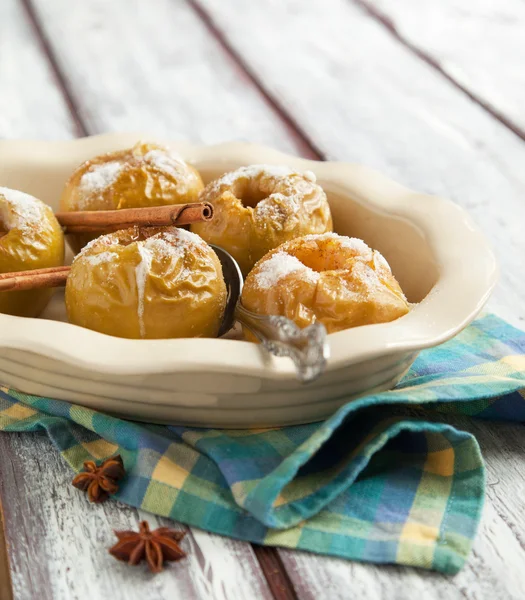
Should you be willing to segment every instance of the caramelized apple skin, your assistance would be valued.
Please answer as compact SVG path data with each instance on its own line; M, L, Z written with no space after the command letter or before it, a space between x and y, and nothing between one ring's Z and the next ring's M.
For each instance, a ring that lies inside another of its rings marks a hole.
M269 251L288 240L308 234L332 231L332 219L326 195L320 186L315 183L315 176L309 172L302 174L287 168L264 165L256 165L249 167L243 167L208 184L200 196L200 200L210 202L215 208L212 221L192 224L191 229L209 243L220 246L229 252L238 262L244 275Z
M64 264L64 238L62 230L51 208L36 198L20 192L0 187L0 229L8 232L0 238L0 273L4 273L60 266ZM33 290L10 292L0 292L0 313L26 317L36 317L44 310L53 293L53 289L37 289Z
M204 186L200 175L197 170L164 147L155 144L137 143L133 148L101 155L85 162L76 169L66 184L61 200L61 211L80 211L107 210L190 203L198 201L198 197ZM68 236L68 241L75 252L97 236L89 234L76 234Z
M69 321L74 324L113 336L128 338L150 338L216 337L221 324L226 302L226 288L219 259L213 250L199 237L184 230L173 227L161 229L153 228L133 228L105 235L92 242L75 258L67 284L65 300Z
M272 314L285 316L295 321L298 326L305 327L318 321L324 324L330 333L362 325L392 321L409 312L409 305L387 262L380 253L371 249L363 241L334 234L323 234L297 238L276 248L259 261L247 277L242 294L242 303L248 309L259 314Z

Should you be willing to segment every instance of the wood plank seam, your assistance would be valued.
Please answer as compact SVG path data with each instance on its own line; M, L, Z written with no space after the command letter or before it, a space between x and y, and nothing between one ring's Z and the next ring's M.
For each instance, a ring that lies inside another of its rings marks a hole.
M2 504L0 499L0 598L3 600L12 600L12 586L10 572L9 554L7 544L5 532L5 523Z
M273 97L266 89L248 65L229 43L208 14L196 0L187 0L188 5L192 8L217 41L239 66L264 98L270 107L279 117L301 140L313 158L324 159L322 152L305 133L291 116ZM277 551L273 548L252 544L255 555L272 593L276 600L296 600L297 596L288 574Z
M212 35L220 45L237 64L242 70L267 103L270 108L280 119L293 134L301 141L305 148L304 157L325 160L325 155L294 119L281 105L275 98L266 88L248 64L229 42L221 30L215 23L212 17L202 6L198 0L186 0L187 4L192 8Z
M442 76L463 93L516 135L523 140L525 140L525 131L511 119L488 102L483 99L472 92L451 75L441 66L440 62L427 52L412 42L403 35L396 26L392 19L367 0L348 0L360 8L370 17L381 24L397 41L434 69Z
M264 98L270 107L286 125L302 142L313 158L321 159L325 158L320 150L299 126L291 116L275 99L266 89L248 65L229 43L208 14L196 0L187 0L187 4L192 8L216 40L239 66ZM287 572L276 549L253 544L252 546L261 569L276 600L296 600L297 596Z
M278 552L275 548L253 544L252 546L258 562L270 588L276 600L297 600L298 596L285 566L284 565Z
M273 110L285 124L301 141L309 154L316 158L321 157L321 153L307 138L297 125L283 109L273 100L237 54L226 42L224 38L204 12L193 1L189 0L189 4L195 11L204 24L225 50L242 69ZM71 115L77 127L78 135L88 135L88 130L81 118L78 108L56 59L52 48L49 43L36 15L30 0L22 0L22 4L25 10L29 22L42 49L42 52L49 62L58 87L62 92ZM254 551L261 569L273 595L278 600L293 600L297 598L285 569L276 551L270 548L263 548L264 554L261 553L260 547L254 547Z
M55 79L57 87L61 92L68 108L78 137L82 137L88 135L88 130L79 113L75 101L64 76L59 66L54 53L50 44L34 10L31 0L21 0L21 4L26 14L29 25L34 30L35 37L41 48L43 56L47 59L52 73Z
M389 598L397 592L403 596L410 595L410 588L414 596L432 594L433 598L458 597L452 593L461 588L462 597L491 597L490 589L494 588L492 598L510 598L510 590L507 586L508 575L513 573L512 565L505 565L505 571L501 566L506 556L499 557L499 549L505 549L509 555L515 554L516 558L513 564L518 565L520 555L512 545L506 543L512 541L509 532L505 532L506 537L502 537L499 520L497 526L493 524L484 532L477 550L473 553L471 561L457 579L448 581L428 573L419 574L399 567L377 567L373 565L360 565L356 563L344 563L335 559L310 554L279 550L280 556L287 555L291 561L301 565L303 570L295 572L288 566L288 573L295 573L294 581L296 592L301 598L331 598L352 596L359 597L380 597ZM510 502L508 492L500 490L502 508L504 502ZM506 514L507 518L512 518L515 514L511 504ZM126 573L123 577L131 579L136 573ZM506 573L498 583L498 573ZM47 39L53 42L53 36L48 34ZM443 80L443 87L447 86L446 80ZM89 107L96 111L97 105ZM495 537L494 532L499 532L499 537ZM75 96L78 100L79 96L78 91ZM10 506L6 503L6 512ZM273 553L275 549L267 549ZM135 525L136 518L131 524ZM496 566L491 570L494 562Z
M33 30L40 47L50 66L58 88L62 93L75 126L77 135L86 135L90 132L81 117L79 109L65 77L55 55L55 51L50 43L30 0L22 0L22 5L26 13L29 24ZM295 600L296 596L287 574L275 550L267 548L263 564L258 558L257 562L273 596L278 600ZM226 46L225 49L246 74L280 119L304 145L307 153L318 157L320 153L311 148L310 144L303 137L296 126L290 122L287 116L260 87L259 83L247 70L233 52ZM205 21L205 25L209 29L208 25ZM190 529L190 537L193 537Z

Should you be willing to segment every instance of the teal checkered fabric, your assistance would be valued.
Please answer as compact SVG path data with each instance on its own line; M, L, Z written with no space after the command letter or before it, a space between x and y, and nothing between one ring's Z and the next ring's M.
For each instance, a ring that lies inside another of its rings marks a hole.
M525 421L525 334L492 315L486 315L443 346L422 352L402 382L393 390L349 402L324 423L271 429L235 431L137 424L57 400L26 395L4 387L0 389L0 428L6 431L32 431L44 429L73 469L79 472L85 459L100 460L120 452L128 474L115 498L123 502L216 533L248 541L327 554L355 560L410 565L452 574L459 570L468 556L482 512L485 480L483 461L475 437L446 423L452 412L485 419Z

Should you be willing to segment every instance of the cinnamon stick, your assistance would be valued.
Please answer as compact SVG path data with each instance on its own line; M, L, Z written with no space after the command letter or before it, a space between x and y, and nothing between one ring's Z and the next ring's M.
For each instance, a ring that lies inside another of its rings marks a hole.
M55 287L59 287L65 285L70 271L70 266L61 266L57 267L0 274L0 292L11 291L20 291L40 288Z
M213 216L213 207L209 202L186 204L114 210L96 211L58 212L55 216L67 233L91 233L122 230L134 226L155 227L175 225L180 226L202 221L209 221Z
M148 227L157 227L177 225L185 225L201 221L209 221L213 216L213 206L206 202L189 204L104 211L92 211L62 212L56 214L57 219L65 229L66 233L83 233L87 232L100 233L107 231L115 231L135 226ZM70 266L58 267L0 274L0 292L25 290L50 287L57 287L65 285L70 271ZM0 238L7 233L0 229Z

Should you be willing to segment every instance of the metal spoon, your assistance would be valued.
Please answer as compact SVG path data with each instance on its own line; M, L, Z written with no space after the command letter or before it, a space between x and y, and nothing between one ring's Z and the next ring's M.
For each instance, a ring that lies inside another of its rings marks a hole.
M219 337L228 332L236 321L240 323L254 334L268 352L277 356L284 356L292 359L296 367L298 378L303 382L311 382L320 376L324 371L329 354L326 329L322 323L315 323L303 329L299 328L292 320L282 316L270 315L259 315L248 310L241 304L240 299L243 286L243 277L239 266L233 257L227 252L218 246L212 245L221 263L228 293L227 303L223 320L219 333Z

